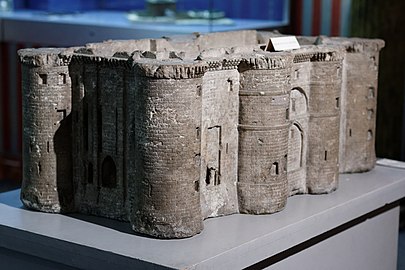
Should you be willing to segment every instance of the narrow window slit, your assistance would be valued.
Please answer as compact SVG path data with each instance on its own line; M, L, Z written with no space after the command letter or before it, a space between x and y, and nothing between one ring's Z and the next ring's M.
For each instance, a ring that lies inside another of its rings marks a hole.
M233 81L230 79L227 80L228 84L228 90L229 92L233 91Z
M40 176L42 171L42 167L40 162L38 162L37 167L38 176Z
M199 181L197 180L198 181L194 181L194 188L196 192L199 192Z
M58 80L59 85L67 84L66 83L66 74L62 73L60 73L59 76L59 82Z
M150 184L148 184L148 196L149 198L152 197L152 185Z

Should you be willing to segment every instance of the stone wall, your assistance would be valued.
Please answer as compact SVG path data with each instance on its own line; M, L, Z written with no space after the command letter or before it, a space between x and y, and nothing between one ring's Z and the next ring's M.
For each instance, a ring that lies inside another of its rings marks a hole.
M290 196L297 194L307 193L306 179L308 148L308 136L309 130L308 123L309 119L308 102L308 97L310 93L310 85L311 63L307 57L302 57L301 53L296 53L294 57L294 63L291 72L291 88L289 112L289 118L292 124L289 133L289 139L287 175Z
M197 130L201 139L201 168L200 179L201 205L204 218L236 213L238 212L237 194L236 190L238 159L238 127L239 105L239 72L235 69L229 70L219 70L209 71L203 76L202 93L202 111L201 128Z
M72 92L73 96L73 124L74 141L73 146L74 174L74 181L77 186L76 192L76 200L77 208L82 212L123 220L127 220L127 190L126 173L124 169L124 128L126 120L124 101L124 95L127 90L125 83L125 61L117 62L113 65L101 61L89 63L84 62L80 57L73 57L70 72L73 82Z

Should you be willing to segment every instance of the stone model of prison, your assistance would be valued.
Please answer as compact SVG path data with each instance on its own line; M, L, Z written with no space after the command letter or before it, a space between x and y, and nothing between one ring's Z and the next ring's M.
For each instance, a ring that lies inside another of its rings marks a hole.
M381 40L315 37L299 37L301 49L285 52L267 52L259 49L274 33L250 31L241 31L168 38L107 42L66 49L45 48L21 50L24 119L23 146L24 175L21 198L25 206L45 212L81 212L130 222L134 231L162 238L177 238L193 236L203 230L203 219L236 213L266 214L282 210L289 195L308 193L328 193L338 188L338 172L360 172L372 169L375 163L374 139L379 50L385 45Z

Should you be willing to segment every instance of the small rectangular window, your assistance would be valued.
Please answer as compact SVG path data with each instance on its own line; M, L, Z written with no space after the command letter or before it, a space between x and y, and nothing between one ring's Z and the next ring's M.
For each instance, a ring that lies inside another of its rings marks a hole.
M298 79L299 77L299 70L295 70L294 73L294 79Z
M67 113L66 109L57 109L55 110L59 113L62 113L62 119L65 119L67 115Z
M215 185L215 186L220 184L220 176L217 169L211 167L207 167L206 176L206 177L205 181L207 186L211 184Z
M201 95L201 89L202 89L201 85L198 85L196 89L196 93L199 98Z
M196 127L196 137L198 141L200 138L200 127Z
M336 97L336 108L339 108L340 106L339 97Z
M194 181L194 188L196 192L199 192L199 181L197 180L198 181Z
M276 176L274 175L279 175L279 166L278 162L274 162L271 167L270 172L271 175Z
M228 84L228 89L229 93L231 91L233 91L233 81L230 79L227 80Z
M368 92L368 99L373 99L375 96L375 91L374 87L369 87Z
M38 74L39 76L39 84L43 84L43 85L47 84L47 74Z
M372 109L368 109L367 112L367 116L368 120L372 119L374 112L374 110Z
M58 84L61 85L66 84L66 74L62 73L60 73L58 77Z
M367 140L371 140L373 137L372 130L368 130L367 133Z

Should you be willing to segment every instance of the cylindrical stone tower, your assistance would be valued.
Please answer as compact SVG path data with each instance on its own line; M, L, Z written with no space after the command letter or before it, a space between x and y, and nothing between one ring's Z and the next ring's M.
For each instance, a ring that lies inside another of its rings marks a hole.
M130 218L133 229L138 232L162 238L179 238L192 236L200 232L203 228L203 219L201 213L199 188L200 168L200 149L201 145L199 133L201 122L201 92L202 76L206 68L199 64L182 62L178 65L156 65L156 62L145 60L145 63L138 63L133 70L137 73L135 89L135 124L136 164L135 179L130 179L130 188L136 194L132 194Z
M284 208L288 194L287 175L288 134L290 123L288 116L289 110L289 98L292 55L275 53L253 57L243 62L240 66L240 86L239 143L238 192L240 212L245 213L264 214L279 211Z
M310 90L308 106L309 111L308 138L307 183L308 193L329 193L338 188L339 172L339 135L340 117L341 95L341 83L342 61L345 53L337 48L336 50L326 49L319 47L319 51L313 54L311 58L312 66L311 71Z
M28 49L20 50L19 53L22 64L23 117L23 179L21 195L21 199L24 205L30 208L47 212L59 212L68 211L72 208L73 200L72 174L71 163L71 118L70 114L71 108L71 84L68 69L68 65L59 54L65 49L46 49Z

